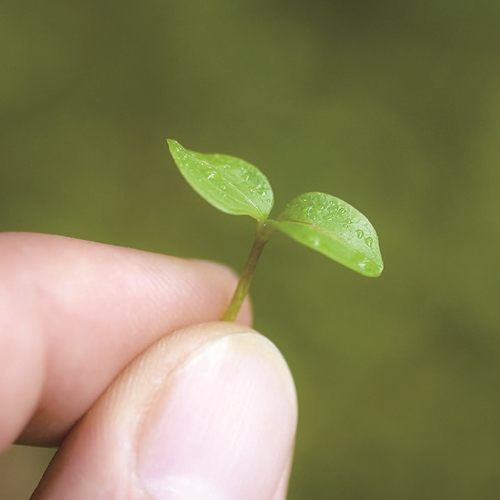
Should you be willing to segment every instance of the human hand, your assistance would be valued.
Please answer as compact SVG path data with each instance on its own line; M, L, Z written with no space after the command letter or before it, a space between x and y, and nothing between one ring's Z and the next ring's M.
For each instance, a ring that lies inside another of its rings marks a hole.
M0 452L14 442L32 445L61 445L32 499L71 500L205 499L280 500L285 498L292 457L297 414L295 390L289 370L279 352L269 341L250 329L250 308L245 305L236 323L214 322L221 316L235 286L235 278L221 266L55 236L19 233L0 234Z

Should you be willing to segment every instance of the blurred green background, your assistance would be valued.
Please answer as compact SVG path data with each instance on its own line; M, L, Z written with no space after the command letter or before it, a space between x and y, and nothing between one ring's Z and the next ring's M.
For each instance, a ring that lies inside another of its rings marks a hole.
M221 214L198 197L181 177L169 155L165 137L177 139L188 149L239 156L263 169L274 188L277 210L299 192L321 190L347 200L368 216L378 231L386 268L379 280L363 278L277 233L264 252L252 288L256 328L274 341L288 360L299 392L300 422L289 499L497 499L500 489L500 318L499 314L500 140L500 3L494 0L352 1L268 0L58 1L32 2L22 1L0 3L0 230L53 233L181 256L217 260L241 270L252 242L254 220ZM14 447L0 459L0 497L15 500L28 497L51 452Z

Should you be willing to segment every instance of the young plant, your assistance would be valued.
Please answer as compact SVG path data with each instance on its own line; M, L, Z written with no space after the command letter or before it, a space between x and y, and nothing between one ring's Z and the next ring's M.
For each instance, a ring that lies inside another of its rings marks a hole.
M236 215L248 215L256 219L257 225L253 246L232 299L222 319L226 321L234 321L247 294L257 262L264 247L273 231L278 230L288 235L297 241L320 252L343 265L365 276L378 277L384 269L376 232L366 217L349 204L333 196L318 192L305 193L291 200L276 220L269 219L274 200L272 189L266 177L254 166L240 159L231 156L216 154L202 154L187 150L174 140L167 139L171 154L181 173L194 190L209 203L225 213Z

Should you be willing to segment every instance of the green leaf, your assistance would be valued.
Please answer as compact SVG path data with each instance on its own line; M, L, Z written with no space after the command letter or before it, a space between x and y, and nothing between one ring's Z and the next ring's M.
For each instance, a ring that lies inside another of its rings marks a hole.
M194 190L208 202L225 213L236 215L248 215L262 222L266 220L273 206L273 193L267 178L254 166L240 159L226 155L212 154L201 154L187 150L174 140L167 139L171 154L181 173Z
M337 198L327 194L314 192L302 194L291 201L276 221L270 221L275 227L299 242L316 250L351 269L370 277L379 276L383 269L383 263L379 247L376 231L366 217L349 204Z

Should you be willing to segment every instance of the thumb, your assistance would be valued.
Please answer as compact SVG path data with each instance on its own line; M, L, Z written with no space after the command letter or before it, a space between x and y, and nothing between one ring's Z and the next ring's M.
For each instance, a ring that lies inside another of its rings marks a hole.
M231 323L211 323L189 327L159 341L132 362L118 377L66 438L34 494L33 499L132 499L281 500L285 498L292 455L297 416L296 395L291 375L281 355L271 342L245 327Z

